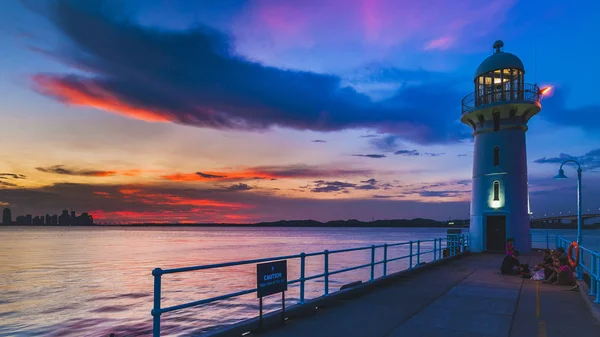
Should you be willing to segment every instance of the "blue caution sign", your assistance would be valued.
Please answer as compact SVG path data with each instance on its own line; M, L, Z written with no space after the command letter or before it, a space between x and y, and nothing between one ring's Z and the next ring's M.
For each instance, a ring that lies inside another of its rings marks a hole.
M279 261L257 264L257 297L260 298L273 294L283 292L287 290L287 259L282 261Z

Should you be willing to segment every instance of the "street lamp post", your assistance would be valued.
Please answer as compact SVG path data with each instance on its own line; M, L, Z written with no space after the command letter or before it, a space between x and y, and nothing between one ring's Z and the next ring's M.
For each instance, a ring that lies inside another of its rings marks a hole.
M580 165L577 161L573 160L567 160L561 164L558 173L554 178L557 179L565 179L568 177L564 174L563 165L570 162L577 164L577 226L577 237L576 241L580 246L582 243L582 189L582 170ZM582 272L581 267L577 267L577 275L580 280Z

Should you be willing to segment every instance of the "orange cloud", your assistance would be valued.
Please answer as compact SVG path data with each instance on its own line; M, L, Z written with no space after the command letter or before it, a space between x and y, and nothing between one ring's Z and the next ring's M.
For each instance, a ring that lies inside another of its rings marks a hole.
M183 181L187 182L196 181L230 181L239 180L262 179L274 179L279 177L275 174L266 172L262 172L249 169L251 170L246 170L234 172L207 172L185 173L177 173L169 175L164 175L160 178L173 181Z
M86 170L70 168L63 165L53 165L55 166L43 167L36 167L37 170L41 172L48 173L56 174L77 176L98 177L105 177L118 175L129 176L137 176L147 172L161 172L156 170L149 170L145 171L140 169L134 169L121 171L113 170Z
M32 77L36 90L45 95L54 97L65 103L76 106L92 107L125 116L151 122L170 122L175 120L168 114L163 112L157 112L139 108L123 102L112 93L99 86L95 81L82 79L68 78L60 78L49 75L39 74Z
M303 165L292 165L290 166L266 166L246 168L241 170L224 172L218 171L206 171L191 173L177 173L160 176L164 179L174 181L190 182L213 181L233 181L257 179L274 179L297 178L321 178L351 176L364 176L372 174L372 170L330 168L324 167L315 167Z
M257 219L257 215L239 214L228 214L208 213L200 209L192 209L187 211L174 211L170 210L152 211L111 211L93 210L88 213L93 215L95 223L116 223L178 223L182 224L207 223L247 223ZM198 220L199 216L202 220Z
M249 208L250 206L245 204L237 203L224 202L208 199L204 199L188 198L172 194L154 193L145 193L142 189L134 188L122 188L118 190L123 196L124 198L151 205L180 206L208 207L227 208L234 209Z

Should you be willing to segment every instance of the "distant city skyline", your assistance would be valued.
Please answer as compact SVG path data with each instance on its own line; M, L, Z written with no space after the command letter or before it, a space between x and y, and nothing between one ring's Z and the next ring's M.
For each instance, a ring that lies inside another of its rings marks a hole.
M473 146L469 128L460 123L462 98L473 91L473 75L480 62L492 53L491 43L499 39L524 62L526 82L554 88L543 100L544 110L530 124L527 139L530 203L533 216L576 210L576 170L567 166L564 173L572 179L552 180L562 160L575 158L583 165L583 209L600 209L600 98L590 71L597 69L598 46L593 41L600 4L557 1L436 1L426 3L400 0L262 1L5 1L0 12L0 47L3 57L0 115L0 208L10 207L14 214L45 214L52 214L64 204L93 214L95 222L249 223L287 219L312 219L322 221L352 219L469 218Z
M74 210L63 210L60 216L57 214L34 215L30 214L22 215L18 215L13 220L11 208L3 208L2 225L49 225L53 226L90 225L94 224L93 216L87 212L83 212L78 216Z

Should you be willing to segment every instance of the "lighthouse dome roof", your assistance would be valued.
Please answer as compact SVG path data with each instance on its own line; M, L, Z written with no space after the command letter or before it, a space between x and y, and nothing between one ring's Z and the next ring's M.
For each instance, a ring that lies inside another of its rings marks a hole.
M481 75L495 70L504 69L519 69L525 72L523 63L520 58L513 54L504 52L500 49L504 46L502 41L495 41L494 48L496 49L495 53L486 58L478 67L475 73L475 78Z

